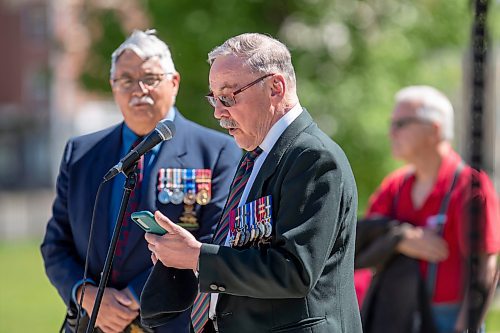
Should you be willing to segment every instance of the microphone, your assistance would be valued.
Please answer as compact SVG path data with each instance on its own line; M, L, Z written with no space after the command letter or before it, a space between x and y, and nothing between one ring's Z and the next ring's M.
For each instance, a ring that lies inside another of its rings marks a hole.
M175 133L175 126L173 122L169 120L162 120L157 125L154 130L124 157L120 161L120 162L110 169L103 178L105 182L111 179L121 172L127 171L132 165L138 161L140 157L146 153L162 141L171 140Z

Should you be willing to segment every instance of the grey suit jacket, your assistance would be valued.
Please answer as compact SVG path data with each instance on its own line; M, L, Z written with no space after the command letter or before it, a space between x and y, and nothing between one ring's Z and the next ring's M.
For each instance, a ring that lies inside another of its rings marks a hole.
M361 325L353 282L353 272L357 199L356 185L349 163L341 148L319 129L306 110L289 126L278 140L263 164L250 191L247 202L272 194L274 224L271 243L264 247L232 248L210 244L202 244L199 266L199 287L201 292L220 292L216 313L220 332L253 332L361 332Z

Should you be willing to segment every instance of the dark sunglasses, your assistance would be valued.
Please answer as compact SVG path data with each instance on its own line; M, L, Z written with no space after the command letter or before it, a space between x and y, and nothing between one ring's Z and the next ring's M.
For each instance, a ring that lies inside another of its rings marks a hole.
M414 117L406 117L408 118L403 118L396 120L392 120L390 124L391 128L397 130L401 129L413 123L425 123L429 122L425 120L420 118Z
M214 92L211 92L205 96L205 97L211 106L215 108L216 106L217 100L219 100L223 106L227 107L231 107L235 105L236 103L235 96L240 93L241 93L254 85L268 77L275 75L274 73L270 73L263 76L237 90L233 92L229 95L222 95L215 97L213 93Z

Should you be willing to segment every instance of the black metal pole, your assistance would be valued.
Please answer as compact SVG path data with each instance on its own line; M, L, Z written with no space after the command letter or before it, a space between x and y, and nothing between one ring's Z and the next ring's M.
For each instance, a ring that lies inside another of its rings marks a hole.
M485 72L487 61L487 20L488 0L474 0L474 13L472 33L472 66L471 77L472 87L470 121L471 125L470 140L470 166L475 170L479 171L483 169L483 124L484 104L486 80L485 79ZM468 282L469 284L467 298L468 309L467 314L467 322L468 332L476 332L480 327L483 307L487 296L479 278L481 273L480 268L480 245L483 238L480 222L484 215L482 203L479 198L475 195L481 187L480 181L478 177L472 177L471 186L472 199L470 203L468 215L469 221L468 225L469 229L470 254L468 265Z
M98 290L90 319L85 333L93 333L95 324L105 289L111 270L116 248L122 225L123 217L124 217L131 193L135 188L137 180L136 168L138 164L136 164L127 172L127 178L124 185L124 192L123 194L119 212L114 228L111 242L107 254L103 270L101 273L101 278L99 283Z

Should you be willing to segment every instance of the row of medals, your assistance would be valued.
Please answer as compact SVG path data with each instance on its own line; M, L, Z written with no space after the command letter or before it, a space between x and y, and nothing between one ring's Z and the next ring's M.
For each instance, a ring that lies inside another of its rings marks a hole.
M200 205L207 205L211 199L210 189L211 181L211 177L210 170L199 170L202 176L195 182L192 176L184 185L182 181L182 175L185 175L188 170L194 173L194 169L159 169L158 186L158 201L163 204L179 204L183 203L187 205L193 205L197 203ZM194 190L196 185L198 185L198 191Z
M233 247L237 246L241 247L251 242L268 238L272 234L271 216L267 216L261 220L251 219L247 219L248 214L243 214L235 216L235 233L231 233L230 238L230 245ZM259 210L259 214L265 213L270 206L266 206L267 209L263 210ZM250 222L250 226L245 222L249 220Z

